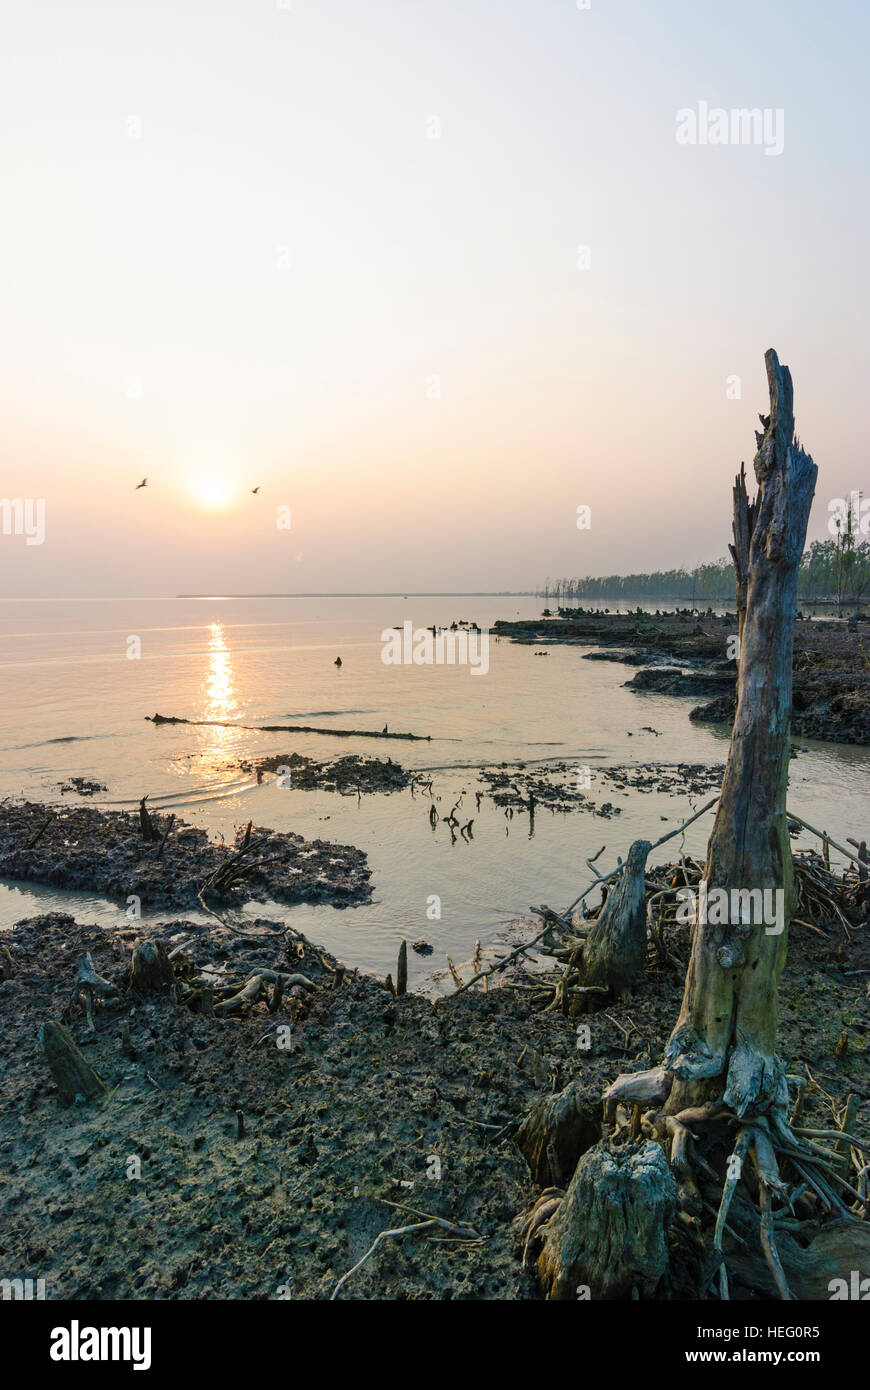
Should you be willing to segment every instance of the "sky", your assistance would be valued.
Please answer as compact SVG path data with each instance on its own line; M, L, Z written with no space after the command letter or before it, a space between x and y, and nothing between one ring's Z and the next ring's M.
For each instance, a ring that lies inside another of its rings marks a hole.
M217 593L532 589L548 576L614 573L695 564L727 553L733 474L753 458L757 413L767 407L763 352L772 345L793 371L798 431L820 468L810 536L826 536L827 503L869 483L862 423L867 374L867 60L870 7L850 0L667 0L191 0L46 4L3 1L0 11L0 391L3 418L0 498L44 504L44 534L0 533L0 596L34 597ZM767 111L769 140L713 144L710 111ZM590 508L589 528L578 529L578 506Z

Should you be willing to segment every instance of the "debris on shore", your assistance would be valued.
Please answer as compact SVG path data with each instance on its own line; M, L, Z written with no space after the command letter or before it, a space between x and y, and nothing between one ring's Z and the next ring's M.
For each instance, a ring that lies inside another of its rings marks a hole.
M207 892L208 900L239 906L250 900L295 903L325 903L338 907L367 902L372 898L365 853L353 847L319 840L307 841L298 834L251 826L238 832L232 847L213 842L205 830L171 817L147 811L144 798L138 814L86 806L57 808L34 802L0 801L0 877L98 893L123 900L135 895L144 907L203 907L201 893Z
M608 766L600 769L600 776L611 783L618 790L624 792L629 789L643 793L659 792L673 795L696 794L718 789L721 784L724 764L706 764L686 763L674 764L653 763L641 765Z
M354 754L330 761L321 761L296 753L242 758L237 765L240 771L255 773L259 779L262 773L273 773L283 780L283 784L296 790L320 790L337 792L344 795L355 795L393 792L409 786L414 779L412 774L391 759L367 758Z
M621 814L621 809L609 803L598 803L582 789L589 786L591 782L588 769L579 769L576 763L558 762L528 769L522 764L503 764L497 767L484 767L479 770L479 776L490 799L510 812L526 812L533 814L538 809L559 813L582 811L606 818Z
M571 1082L580 1122L573 1142L583 1151L596 1144L602 1124L602 1096L616 1072L643 1071L661 1055L681 992L690 933L669 913L657 918L646 973L638 992L578 1021L565 994L566 1011L551 1006L565 964L534 952L474 988L432 1002L418 994L392 995L378 980L345 966L284 925L263 921L242 936L217 924L174 919L140 933L129 923L110 930L56 912L22 922L3 938L0 1017L9 1059L0 1080L0 1238L7 1264L45 1277L48 1297L78 1299L328 1299L384 1230L429 1216L474 1232L444 1240L424 1230L380 1247L339 1291L340 1299L540 1299L536 1281L523 1264L521 1219L539 1190L516 1140L524 1118ZM846 935L831 904L835 882L815 856L807 858L804 909L814 928L794 930L782 983L780 1045L804 1076L803 1124L831 1129L831 1106L850 1104L850 1131L866 1136L870 1105L862 1061L870 1028L867 930ZM91 1100L65 1101L40 1048L39 1028L52 1022L65 1029L100 1083ZM730 1255L735 1298L775 1298L764 1266L743 1264L737 1244ZM133 967L143 940L172 967L171 981L139 989ZM697 877L701 866L686 861L654 869L651 885ZM78 978L82 957L106 990L94 989L91 1026ZM793 1281L802 1298L827 1298L827 1287Z
M91 796L108 790L106 785L98 781L80 776L74 776L57 784L62 794L74 792L81 796Z

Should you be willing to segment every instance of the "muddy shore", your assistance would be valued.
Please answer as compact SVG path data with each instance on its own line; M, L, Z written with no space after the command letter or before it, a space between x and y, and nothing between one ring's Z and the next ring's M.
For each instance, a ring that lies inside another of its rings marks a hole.
M587 654L588 659L617 661L642 668L626 683L631 689L705 700L690 711L690 718L698 722L732 723L735 709L736 664L729 654L729 639L737 634L736 613L719 616L683 610L668 612L604 613L562 608L557 615L538 619L495 623L493 632L534 647L546 643L583 645L598 649ZM792 730L797 736L840 743L870 744L870 615L854 619L823 621L801 619L795 623L793 675Z
M103 810L90 806L51 807L37 802L0 802L0 878L93 891L124 902L131 896L139 897L141 907L199 908L199 892L205 889L209 906L220 903L238 906L249 900L288 903L327 903L338 907L370 901L371 893L366 855L356 848L258 827L238 831L235 843L229 846L212 841L205 831L167 814L148 814L154 839L145 836L138 813Z
M424 1213L473 1228L480 1239L450 1237L444 1230L386 1242L346 1284L339 1297L362 1299L535 1299L540 1294L522 1265L517 1220L538 1195L512 1134L533 1103L578 1077L588 1104L590 1145L597 1137L602 1092L618 1073L643 1069L658 1059L677 1012L683 977L677 969L650 968L639 994L590 1017L592 1048L579 1052L575 1019L541 1009L542 957L493 978L485 995L479 988L433 1002L416 995L395 998L380 981L348 969L290 930L262 922L242 937L218 926L170 920L148 933L174 950L175 986L144 998L129 992L129 961L137 931L124 927L109 931L57 913L21 922L0 944L0 1002L4 1057L0 1114L0 1240L5 1270L46 1279L47 1297L80 1299L327 1298L380 1232ZM830 1123L827 1098L857 1097L853 1129L867 1137L870 1105L866 1055L870 1022L868 933L793 928L784 980L778 1049L797 1073L809 1068L815 1081L804 1111L813 1123ZM108 1089L102 1099L64 1105L38 1046L38 1026L49 1020L63 1023ZM248 1011L224 1017L203 1012L203 985L209 985L215 1006L264 969L302 974L308 983L289 987L273 1014L269 987ZM84 952L119 994L97 1008L93 1033L74 994L77 957ZM737 1249L731 1252L735 1298L773 1297L762 1266L741 1268ZM669 944L679 962L688 952L686 933L677 931ZM828 1296L809 1282L799 1289L804 1297Z
M396 791L410 785L415 776L390 758L383 759L349 755L334 760L318 760L293 751L274 754L234 758L223 762L217 770L252 775L261 783L265 774L274 774L287 789L337 792L343 795L363 795ZM198 755L188 752L178 756L178 761L195 761Z

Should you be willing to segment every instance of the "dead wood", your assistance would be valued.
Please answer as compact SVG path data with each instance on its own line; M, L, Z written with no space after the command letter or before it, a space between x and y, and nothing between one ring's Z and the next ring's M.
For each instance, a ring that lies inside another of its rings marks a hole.
M151 817L146 805L147 795L141 798L139 805L140 832L143 839L147 842L156 842L160 840L160 833Z
M666 1234L676 1208L676 1186L662 1148L653 1141L641 1141L617 1147L604 1140L581 1157L564 1198L542 1230L543 1246L537 1260L537 1273L548 1300L653 1298L669 1265Z
M632 844L621 873L608 895L605 905L591 925L585 941L580 974L584 987L605 987L615 996L631 991L643 973L646 954L647 925L645 904L646 886L645 874L647 858L651 848L650 841L638 840Z
M665 1064L677 1079L667 1106L676 1111L718 1091L740 1116L771 1106L783 1072L774 1055L778 981L786 955L787 927L794 903L794 877L786 814L793 637L798 572L818 469L795 439L792 378L771 348L765 355L771 404L754 462L759 495L749 504L742 470L735 487L734 554L739 584L745 577L745 604L742 617L736 715L704 876L707 892L721 888L729 894L781 893L783 924L777 933L768 932L764 922L748 920L742 907L723 921L699 921L695 929L681 1012L666 1050Z
M142 995L152 994L172 987L175 982L174 969L162 942L158 940L138 939L134 946L130 975L130 985L133 992Z
M580 1156L601 1137L601 1104L597 1097L592 1099L576 1079L559 1093L539 1100L527 1114L516 1134L516 1142L527 1160L533 1179L543 1188L566 1186L573 1174Z
M316 987L308 978L299 973L287 974L270 970L262 970L252 975L236 993L214 1006L214 1014L219 1017L247 1015L260 999L267 984L277 985L280 980L282 988L298 986L307 991L314 991Z
M10 950L4 944L0 943L0 982L6 981L12 979L15 974L15 965L13 956Z
M88 1100L106 1093L106 1086L100 1077L87 1062L68 1030L59 1024L49 1022L41 1025L39 1031L39 1042L49 1068L62 1098L69 1103L79 1099Z

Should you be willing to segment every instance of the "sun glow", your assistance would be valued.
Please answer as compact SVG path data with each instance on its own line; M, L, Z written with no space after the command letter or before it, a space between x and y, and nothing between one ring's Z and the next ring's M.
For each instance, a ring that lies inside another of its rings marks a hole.
M220 474L200 474L193 479L190 487L191 495L198 506L209 511L221 511L227 509L235 499L235 490L230 482Z

